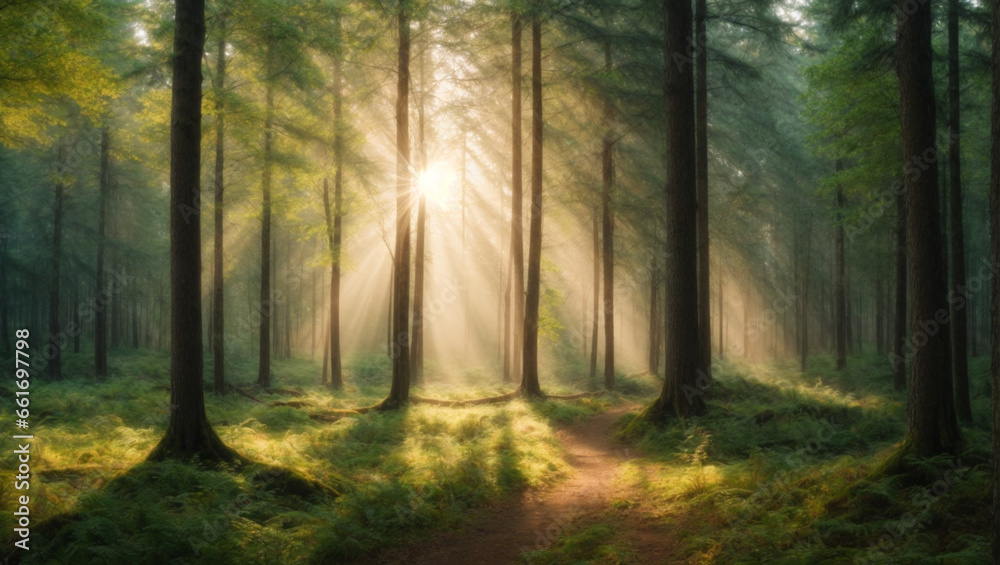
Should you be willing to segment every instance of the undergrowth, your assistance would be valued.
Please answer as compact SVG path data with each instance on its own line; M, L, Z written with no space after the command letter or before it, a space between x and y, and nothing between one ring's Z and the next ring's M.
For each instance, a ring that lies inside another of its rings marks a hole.
M375 356L359 356L347 364L348 384L341 392L317 385L318 364L299 358L274 363L275 392L248 388L253 372L244 360L235 360L228 375L264 403L233 393L222 396L206 392L207 412L222 440L241 453L261 463L293 469L310 478L342 487L345 493L335 499L301 499L268 487L267 476L254 469L209 470L171 462L149 464L142 461L163 433L169 409L168 357L160 352L126 352L112 357L111 377L102 382L94 381L84 357L66 354L67 379L59 382L36 381L32 389L31 549L22 563L221 563L336 562L360 558L377 549L424 536L432 529L455 524L466 510L510 492L551 483L564 474L566 468L550 424L572 421L604 409L613 399L583 399L571 402L510 402L499 405L457 408L416 405L396 413L368 413L325 422L310 418L312 412L374 404L387 393L387 366ZM8 470L0 480L0 502L8 509L14 504L13 473ZM15 468L9 434L2 442L4 470ZM462 396L484 395L502 387L484 382L479 387L462 391ZM452 393L445 385L428 385L418 394ZM0 525L6 533L13 530L12 514L2 514ZM2 414L0 425L13 425L9 413ZM295 405L271 406L277 400Z
M681 555L690 563L988 563L989 484L989 388L985 358L974 359L971 368L975 424L963 428L967 447L961 456L910 462L919 473L871 480L872 471L895 451L905 432L905 393L892 390L889 364L879 356L853 358L844 372L836 372L829 356L812 358L805 374L792 361L767 366L723 361L714 367L715 382L708 393L708 414L659 428L647 426L628 439L644 456L626 464L623 478L652 513L681 533ZM633 414L619 422L624 428Z

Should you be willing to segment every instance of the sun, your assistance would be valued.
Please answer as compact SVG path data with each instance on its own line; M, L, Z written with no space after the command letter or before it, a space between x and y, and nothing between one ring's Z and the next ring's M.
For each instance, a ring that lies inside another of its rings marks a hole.
M417 190L419 194L425 195L429 202L439 205L446 205L449 198L451 188L454 182L455 175L447 166L439 162L432 164L417 176Z

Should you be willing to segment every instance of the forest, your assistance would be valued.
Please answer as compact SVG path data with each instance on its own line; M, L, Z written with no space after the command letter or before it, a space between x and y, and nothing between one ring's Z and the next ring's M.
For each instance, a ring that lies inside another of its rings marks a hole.
M499 564L1000 563L1000 172L1000 0L0 0L0 428L0 556L5 564Z

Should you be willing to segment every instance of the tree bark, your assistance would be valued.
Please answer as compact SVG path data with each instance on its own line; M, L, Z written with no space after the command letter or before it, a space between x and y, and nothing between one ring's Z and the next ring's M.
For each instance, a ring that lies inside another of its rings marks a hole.
M601 263L600 256L601 249L600 242L600 235L598 214L595 208L593 215L593 226L592 230L593 240L593 310L591 340L590 369L590 381L596 383L596 377L599 333Z
M415 384L420 383L423 377L423 334L424 318L423 312L424 296L424 270L426 227L426 186L419 186L419 191L414 256L414 275L413 308L410 357L411 382ZM425 100L426 96L425 53L427 46L423 45L418 55L418 69L420 89L417 108L418 124L417 136L419 169L422 174L428 170L425 141Z
M649 373L657 376L659 368L660 341L659 328L661 324L659 309L659 299L660 291L659 270L655 264L650 270L650 311L649 315L648 368Z
M894 320L894 332L891 357L893 372L893 382L895 390L903 390L906 386L906 361L904 355L907 333L906 329L907 307L907 258L906 223L906 207L904 194L900 193L896 198L897 210L896 226L895 293Z
M991 54L992 66L991 151L991 170L989 199L991 244L990 249L991 265L993 269L990 315L990 325L992 404L992 489L993 493L992 510L992 555L994 563L1000 563L1000 278L995 273L1000 265L1000 1L992 0L992 45Z
M503 361L503 376L504 382L515 382L512 376L511 355L511 334L512 330L511 309L512 263L510 254L508 254L508 261L506 282L503 300L503 336L502 345L503 351L502 355Z
M220 38L218 43L216 75L216 133L214 187L214 253L213 276L213 332L212 336L213 350L213 391L221 395L226 393L225 380L224 305L224 180L225 151L224 147L225 135L224 96L226 68L226 20L224 16L220 21Z
M720 360L725 358L725 351L724 334L723 330L724 326L724 316L723 312L724 300L724 295L722 274L721 269L717 276L718 312L718 344L719 342L718 348Z
M107 359L108 347L107 308L107 288L105 268L106 234L110 186L110 164L109 147L110 143L108 126L104 125L101 131L99 190L97 251L95 295L98 305L95 309L94 341L95 361L95 374L98 380L107 377L108 371Z
M695 0L696 84L695 123L696 138L695 143L695 160L698 207L697 212L698 249L698 327L701 350L701 370L711 379L711 340L710 268L709 216L708 209L708 157L707 134L707 66L706 23L707 11L706 0Z
M331 222L330 219L329 195L325 181L324 186L329 232L329 244L331 256L330 320L329 336L330 366L330 384L336 389L342 388L343 384L340 336L340 294L342 251L344 133L342 87L342 61L339 55L333 61L334 162L334 198ZM338 16L335 21L335 33L341 38L341 22Z
M612 209L613 188L615 179L613 125L614 112L610 99L606 96L604 104L605 135L602 141L602 227L605 331L604 386L606 390L614 389L615 373L614 320L614 219ZM612 73L612 61L610 43L604 42L605 73Z
M523 21L519 13L511 12L512 30L511 72L512 88L512 154L511 177L511 256L513 264L512 270L514 294L513 346L511 352L512 381L520 381L520 374L524 336L523 332L525 300L524 293L523 196L522 175L523 166L522 153L522 35Z
M959 0L948 0L948 77L950 140L949 154L951 225L951 250L952 284L957 300L949 300L951 315L952 362L957 414L960 419L967 422L972 422L968 367L968 327L966 287L966 276L961 168L960 138L961 134L960 111L959 19Z
M257 383L264 388L271 387L270 370L271 348L271 320L275 306L271 298L271 201L273 122L273 87L269 82L266 86L266 100L263 148L263 167L261 183L262 191L261 261L260 289L259 362Z
M906 0L900 0L897 51L897 73L899 77L903 160L907 167L905 183L911 312L914 351L910 359L910 382L907 412L907 433L903 449L921 457L957 452L961 439L956 417L952 387L949 339L938 312L947 313L945 271L942 251L938 194L938 173L935 137L935 108L932 66L931 30L933 17L930 4L918 4L915 10ZM911 173L918 165L926 170L916 174Z
M525 298L521 393L526 397L542 396L538 375L538 332L541 284L540 273L542 229L543 115L542 100L541 65L541 26L539 14L534 13L531 20L532 42L532 76L531 80L532 92L532 151L531 174L531 211L529 229L529 241L527 283Z
M406 0L400 0L397 17L398 29L398 71L396 113L396 224L394 262L391 354L393 363L393 373L390 393L382 405L385 409L394 409L406 404L409 399L410 378L408 325L409 309L410 240L411 193L409 125L408 121L409 101L410 26Z
M176 0L171 117L170 209L171 379L171 407L168 425L164 436L148 457L152 460L170 458L191 459L195 457L204 462L233 462L241 458L218 438L208 421L205 410L202 373L203 367L201 310L201 282L200 189L199 183L201 152L201 63L205 37L204 0Z
M707 376L701 370L702 363L699 332L691 330L698 327L697 214L697 177L695 164L694 83L691 60L683 55L692 44L691 5L689 0L663 0L664 44L664 90L666 129L666 226L667 230L665 256L670 258L665 275L666 292L664 305L666 314L665 339L665 380L659 397L650 408L649 417L654 420L662 420L672 414L683 418L703 413L706 409L703 393L708 384L704 380Z

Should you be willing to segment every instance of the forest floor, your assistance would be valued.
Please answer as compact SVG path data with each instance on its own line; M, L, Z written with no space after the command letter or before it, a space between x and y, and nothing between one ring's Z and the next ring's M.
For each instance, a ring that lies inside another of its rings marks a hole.
M261 403L236 394L206 396L207 412L222 440L253 460L294 470L340 490L340 496L299 496L267 481L255 468L211 469L171 462L142 462L163 433L169 410L169 358L165 352L119 351L111 358L111 376L101 383L92 379L92 357L67 353L63 382L40 381L32 393L32 423L31 552L1 554L16 563L136 563L244 565L370 563L585 565L744 563L985 563L988 557L990 408L988 358L978 356L971 364L974 423L963 425L965 448L961 454L911 462L924 471L911 477L873 477L872 472L894 453L905 432L906 392L892 389L891 368L883 356L858 355L840 372L829 355L813 356L805 372L792 360L716 360L706 415L657 427L640 425L626 438L621 432L662 387L662 378L644 374L616 375L616 392L569 400L550 399L464 407L417 404L400 411L326 417L385 398L391 365L383 354L359 355L347 364L347 386L335 391L317 383L318 363L303 357L275 362L276 389L252 390ZM419 396L452 400L496 396L510 389L485 370L468 369L418 388ZM567 394L595 388L582 369L567 365L544 380L546 393ZM13 508L14 444L9 436L0 438L0 507ZM255 362L251 357L235 357L227 368L233 382L251 388ZM13 532L13 513L1 512L0 531ZM13 427L13 411L0 412L0 427ZM0 383L0 397L13 398L13 391ZM1 546L11 548L10 532Z
M466 526L456 531L444 533L425 542L385 552L373 561L381 564L404 563L412 564L465 565L472 563L506 564L531 560L532 553L549 550L567 535L592 528L614 526L610 535L600 535L597 546L589 549L595 558L603 551L610 560L634 563L667 563L675 546L668 526L652 518L641 504L625 502L641 498L638 489L622 481L622 464L637 456L634 450L614 438L615 422L625 413L640 409L641 405L629 403L558 430L556 436L571 470L567 479L551 487L528 490L497 502L482 511Z

